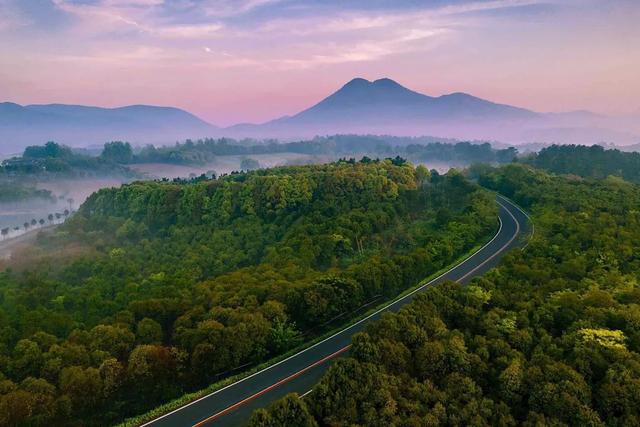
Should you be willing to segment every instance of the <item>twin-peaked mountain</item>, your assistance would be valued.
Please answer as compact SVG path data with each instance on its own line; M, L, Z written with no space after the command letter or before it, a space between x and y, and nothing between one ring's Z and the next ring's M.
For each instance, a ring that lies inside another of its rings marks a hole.
M586 111L577 111L562 113L541 113L509 105L496 103L460 92L434 97L413 91L388 78L371 81L357 77L317 104L297 114L258 125L245 124L232 127L225 130L229 136L272 137L289 138L340 133L381 134L408 136L428 135L453 138L497 140L510 143L536 142L599 143L605 141L625 144L640 140L640 126L634 126L632 121L624 121L602 116Z
M153 143L168 144L188 138L215 137L241 137L294 139L333 134L380 134L406 136L427 135L452 138L496 140L511 143L534 142L585 143L610 142L624 144L640 142L640 127L637 120L607 117L584 111L561 113L541 113L513 106L493 102L460 92L434 97L413 91L388 78L372 81L356 78L313 106L294 115L280 118L261 124L241 124L225 128L216 127L183 110L174 108L137 105L113 109L55 104L22 106L10 103L0 104L0 153L18 151L26 145L39 144L51 140L74 146L98 144L111 140L128 140L135 144Z
M339 90L315 105L291 117L285 117L260 125L239 125L230 129L243 133L254 131L273 134L279 134L283 136L297 134L303 135L341 133L372 133L406 135L423 135L427 134L443 136L436 132L445 130L444 125L455 124L459 129L482 123L493 123L509 121L519 122L539 118L539 114L525 109L491 102L463 93L456 93L435 97L428 96L411 90L388 78L377 80L373 82L357 77L345 85Z

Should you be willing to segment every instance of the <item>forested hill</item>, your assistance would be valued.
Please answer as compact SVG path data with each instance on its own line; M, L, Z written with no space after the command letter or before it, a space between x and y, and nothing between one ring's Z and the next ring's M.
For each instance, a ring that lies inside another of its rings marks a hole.
M621 177L628 181L640 184L640 152L625 152L615 149L606 149L598 145L589 146L579 145L554 145L542 149L539 153L531 155L521 160L525 163L559 174L572 174L587 178L601 179L611 175Z
M478 426L640 426L640 187L618 179L584 180L556 177L523 165L511 165L485 172L480 182L515 199L533 213L535 236L525 251L513 251L498 267L465 287L453 284L430 289L396 314L389 314L353 339L349 358L335 362L305 400L292 395L253 415L250 427L295 425L310 426L326 425L399 426L409 425Z
M272 358L348 319L363 305L380 303L442 268L490 237L496 227L496 208L493 196L454 171L442 176L398 159L379 161L343 161L325 165L268 169L211 180L198 179L186 182L137 182L114 189L103 189L92 195L51 239L42 242L42 258L22 258L20 266L0 274L0 425L109 425Z

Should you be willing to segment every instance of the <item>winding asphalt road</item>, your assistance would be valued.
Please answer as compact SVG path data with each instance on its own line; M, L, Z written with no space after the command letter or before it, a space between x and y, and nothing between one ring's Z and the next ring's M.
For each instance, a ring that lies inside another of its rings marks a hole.
M499 228L492 240L471 256L436 278L424 284L412 292L380 309L367 317L312 346L284 360L156 419L144 425L149 427L214 426L240 426L246 422L253 410L267 405L271 402L291 392L296 392L301 395L308 393L326 370L333 359L347 352L353 335L364 330L367 324L380 318L384 312L396 311L411 301L416 294L430 287L448 280L464 283L494 267L505 252L523 243L521 237L527 228L528 215L507 199L497 195L497 202L500 206L499 215Z

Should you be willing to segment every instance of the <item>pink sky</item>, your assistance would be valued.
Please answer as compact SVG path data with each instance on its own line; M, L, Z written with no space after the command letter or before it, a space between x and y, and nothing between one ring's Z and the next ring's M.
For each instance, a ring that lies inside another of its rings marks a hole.
M415 90L432 95L461 91L488 99L542 111L587 109L609 115L640 110L640 1L554 0L425 1L421 7L414 1L383 1L189 0L0 0L0 100L21 103L71 103L105 106L136 104L168 105L184 108L217 125L264 121L308 107L356 76L374 79L387 76Z

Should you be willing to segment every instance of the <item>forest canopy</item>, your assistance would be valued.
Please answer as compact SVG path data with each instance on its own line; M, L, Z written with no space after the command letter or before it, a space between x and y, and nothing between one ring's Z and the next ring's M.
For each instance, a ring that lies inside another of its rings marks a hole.
M533 213L536 234L525 250L515 250L495 269L465 287L452 283L427 290L398 313L389 313L353 338L349 357L335 362L307 397L290 396L254 413L249 426L283 426L295 415L302 425L357 425L378 426L401 425L481 425L628 426L640 424L640 209L640 187L617 178L588 181L556 176L522 165L509 165L497 169L485 168L479 178L482 184L513 198Z
M548 171L559 174L571 174L586 178L602 179L611 176L618 176L628 181L640 184L640 152L626 152L615 149L606 149L599 145L588 146L580 145L554 145L543 149L539 152L532 154L522 159L523 162Z
M108 425L278 355L348 318L362 305L390 298L445 266L490 237L496 227L496 207L492 195L453 170L444 176L395 158L388 160L341 161L325 165L286 167L233 174L216 179L173 182L137 182L94 193L54 235L41 243L50 255L29 263L25 268L0 272L0 425Z

